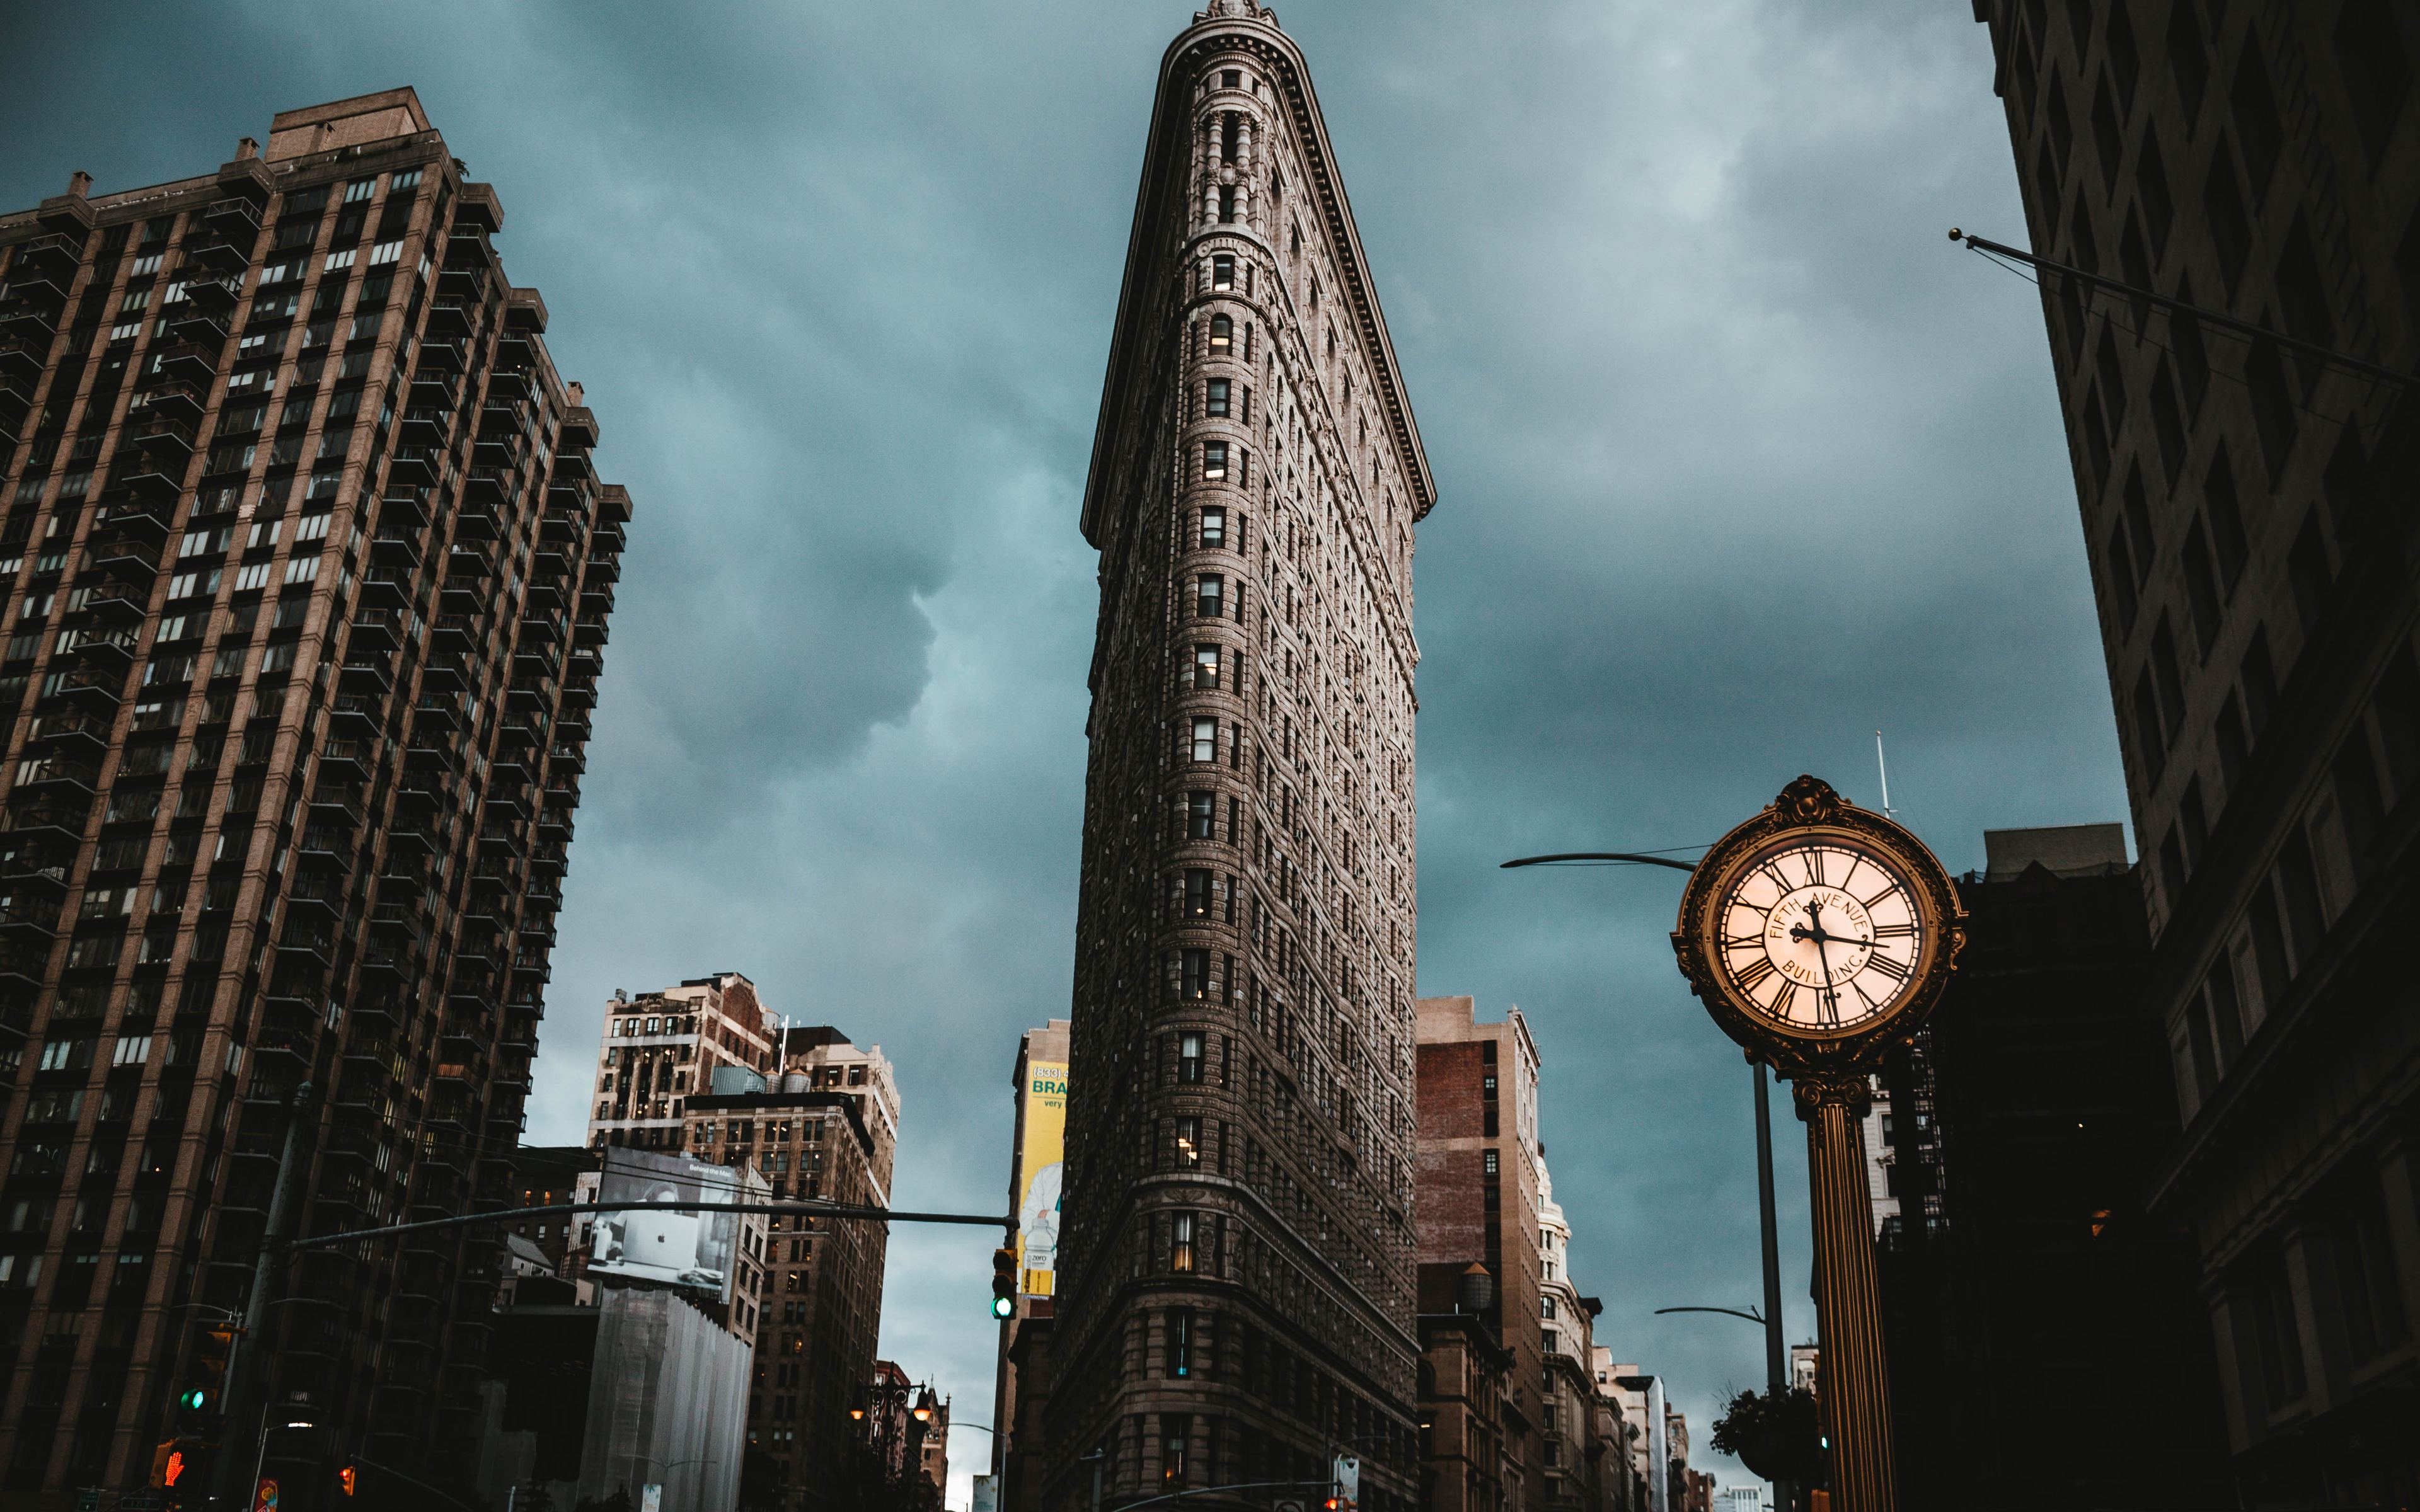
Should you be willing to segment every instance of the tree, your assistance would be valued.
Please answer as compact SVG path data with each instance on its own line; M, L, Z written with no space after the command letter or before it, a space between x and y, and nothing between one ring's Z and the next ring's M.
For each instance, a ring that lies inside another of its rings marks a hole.
M1745 1390L1734 1396L1712 1433L1712 1447L1736 1458L1753 1473L1763 1479L1806 1480L1822 1468L1822 1438L1817 1404L1811 1393L1792 1388L1763 1395Z

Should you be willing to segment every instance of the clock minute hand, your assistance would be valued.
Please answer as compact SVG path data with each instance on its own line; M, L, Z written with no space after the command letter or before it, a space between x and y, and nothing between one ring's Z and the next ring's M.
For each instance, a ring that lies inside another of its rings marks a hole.
M1809 915L1812 927L1812 937L1818 945L1819 960L1823 975L1825 998L1827 1002L1835 999L1835 991L1831 982L1827 954L1824 948L1827 941L1837 937L1826 934L1822 929L1820 919L1820 903L1809 902Z

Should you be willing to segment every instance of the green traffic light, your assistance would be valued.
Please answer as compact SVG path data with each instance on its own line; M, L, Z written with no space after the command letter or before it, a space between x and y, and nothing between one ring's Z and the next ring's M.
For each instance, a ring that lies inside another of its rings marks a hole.
M1006 1319L1014 1314L1015 1306L1013 1299L1006 1296L995 1296L992 1301L992 1313L997 1318Z
M179 1405L185 1409L199 1411L207 1405L208 1394L204 1388L195 1387L189 1390L178 1398Z

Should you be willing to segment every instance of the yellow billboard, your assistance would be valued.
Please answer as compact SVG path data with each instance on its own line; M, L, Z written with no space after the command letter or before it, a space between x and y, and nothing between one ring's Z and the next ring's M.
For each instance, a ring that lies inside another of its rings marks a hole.
M1067 1063L1035 1061L1028 1064L1021 1114L1023 1136L1018 1164L1021 1187L1018 1196L1021 1291L1030 1296L1052 1295L1060 1216L1068 1068Z

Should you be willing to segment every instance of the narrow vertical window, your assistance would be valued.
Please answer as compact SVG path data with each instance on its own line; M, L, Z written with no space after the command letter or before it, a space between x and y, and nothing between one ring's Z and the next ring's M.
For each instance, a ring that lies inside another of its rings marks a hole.
M1217 315L1212 316L1209 327L1208 348L1212 355L1221 356L1230 355L1233 347L1233 320L1225 315Z
M1163 1483L1171 1486L1181 1485L1185 1482L1187 1441L1189 1437L1189 1416L1178 1414L1163 1414L1162 1458Z
M1212 261L1211 287L1215 291L1227 291L1233 289L1234 277L1234 257L1231 255L1215 255Z
M1214 440L1203 443L1202 477L1212 481L1224 480L1228 475L1228 444L1222 440Z
M1212 717L1194 717L1190 724L1190 759L1198 763L1211 763L1217 760L1218 732L1218 720Z
M1215 814L1215 795L1209 793L1192 793L1187 795L1187 839L1211 840Z
M1207 918L1211 910L1211 872L1204 869L1189 869L1184 875L1185 914L1189 918Z
M1227 512L1223 507L1212 506L1203 508L1201 514L1200 543L1202 548L1218 548L1226 546L1227 523Z
M1169 1375L1177 1378L1186 1378L1190 1376L1193 1335L1193 1314L1190 1308L1171 1308L1167 1316L1167 1363Z
M1200 1169L1202 1162L1202 1119L1198 1117L1187 1117L1176 1119L1174 1152L1178 1168L1188 1170Z
M1214 574L1202 574L1197 580L1197 615L1202 618L1218 618L1222 616L1224 602L1224 581L1221 576Z
M1203 645L1195 647L1193 685L1196 689L1217 689L1219 685L1219 648L1214 645Z
M1180 1212L1172 1215L1171 1229L1171 1271L1188 1273L1195 1271L1195 1240L1196 1215L1190 1212Z
M1204 414L1209 417L1227 417L1230 413L1231 382L1225 378L1212 378L1206 381Z
M1206 997L1209 951L1187 948L1180 952L1180 995L1187 999L1197 1000ZM1183 1079L1199 1080L1197 1063L1196 1074ZM1184 1059L1180 1055L1180 1070Z
M1178 1037L1179 1082L1197 1084L1202 1082L1203 1051L1203 1035L1198 1031L1184 1031Z

